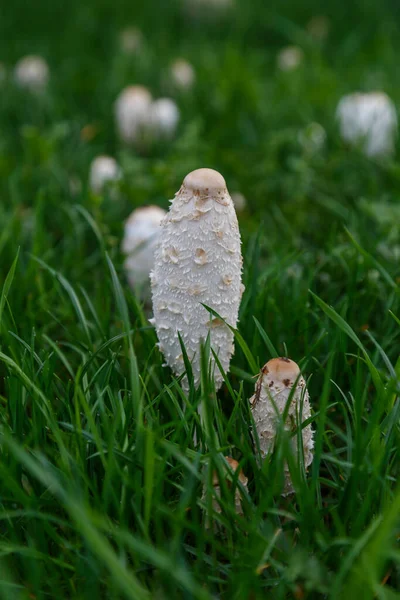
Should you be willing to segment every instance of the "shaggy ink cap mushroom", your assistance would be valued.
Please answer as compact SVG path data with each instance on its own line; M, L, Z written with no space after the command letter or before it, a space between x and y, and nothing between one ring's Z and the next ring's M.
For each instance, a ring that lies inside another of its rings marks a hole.
M200 380L201 362L201 345L210 336L211 347L218 357L223 370L227 373L234 350L234 336L230 327L237 327L239 307L244 287L241 282L242 263L240 235L236 213L223 176L213 169L201 168L188 174L171 203L169 211L161 225L161 232L155 258L155 266L151 277L154 321L160 348L176 376L186 372L180 340L182 340L191 363L196 388ZM223 377L213 358L210 359L216 390L223 384ZM215 310L222 318L211 318L205 306ZM187 376L182 379L182 386L188 390Z
M268 374L270 378L287 386L295 383L300 374L300 367L292 360L285 357L280 357L278 358L274 358L267 362L262 369L263 375Z

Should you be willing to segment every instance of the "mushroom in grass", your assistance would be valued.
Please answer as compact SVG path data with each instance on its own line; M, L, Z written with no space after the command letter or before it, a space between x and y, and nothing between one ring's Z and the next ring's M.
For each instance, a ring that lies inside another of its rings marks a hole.
M277 56L277 62L278 68L282 71L291 71L297 68L302 64L304 57L303 51L300 47L296 46L287 46L280 51Z
M243 290L241 279L242 263L240 234L235 210L223 176L214 170L203 168L194 171L186 176L180 189L172 201L169 212L163 221L155 255L154 269L151 276L154 321L160 348L173 372L179 376L186 371L179 337L179 333L192 366L195 386L200 382L200 346L210 335L210 346L218 357L224 371L227 372L234 349L234 336L228 325L237 327L239 307ZM211 355L211 370L217 390L222 385L223 378ZM213 309L222 318L212 317L203 304ZM182 381L184 389L189 389L186 376Z
M96 194L101 194L107 186L118 181L121 177L121 170L116 160L112 157L104 155L100 155L93 160L90 167L89 179L89 183L91 191Z
M238 481L247 491L247 479L243 472L239 467L239 463L233 458L226 456L223 465L223 472L228 490L232 490L234 484L234 499L235 513L238 515L243 515L242 500L242 493L238 485ZM221 514L222 510L221 501L222 496L221 491L221 485L220 478L217 471L213 471L212 476L213 495L212 500L212 513ZM206 528L209 529L214 520L213 515L209 513L207 505L207 482L203 487L202 500L206 505ZM214 521L214 529L219 528ZM208 477L207 469L206 476Z
M161 231L160 224L166 213L165 210L157 206L146 206L134 210L126 221L124 228L124 235L121 247L121 251L126 257L124 264L124 268L130 287L136 291L147 287L149 282L149 275L154 266L154 254L156 245Z
M132 144L141 145L145 140L148 131L152 98L150 93L145 87L137 85L138 86L128 86L121 92L116 101L115 106L115 116L118 133L121 140L127 144Z
M170 78L172 82L175 87L181 90L188 90L192 88L195 81L195 72L193 66L187 61L183 59L177 59L172 63L170 70Z
M390 98L384 92L373 92L369 93L355 93L345 96L340 100L336 112L336 117L339 123L340 131L343 140L353 145L360 144L365 154L370 157L377 157L393 154L395 146L395 139L397 135L398 123L396 109Z
M45 90L49 80L49 68L47 62L42 57L34 55L30 55L20 59L15 66L14 71L14 79L17 85L22 88L25 88L33 92L41 92Z
M237 213L241 213L242 212L246 209L247 205L247 201L245 197L242 193L238 192L234 192L231 197L236 211Z
M273 358L266 363L262 369L256 385L255 393L250 400L251 407L260 447L261 457L265 458L273 450L276 437L280 427L280 421L286 412L286 417L283 428L291 434L291 446L295 459L299 465L299 457L304 455L304 465L306 469L311 465L313 458L313 431L310 423L303 428L302 424L311 417L310 402L305 380L301 375L299 366L293 361L288 358ZM285 463L285 483L283 493L284 495L294 492L288 466ZM301 427L301 446L299 447L298 427Z
M166 98L160 98L152 103L150 110L150 123L152 138L155 139L166 139L170 138L174 135L179 122L180 115L179 110L176 104L172 99Z

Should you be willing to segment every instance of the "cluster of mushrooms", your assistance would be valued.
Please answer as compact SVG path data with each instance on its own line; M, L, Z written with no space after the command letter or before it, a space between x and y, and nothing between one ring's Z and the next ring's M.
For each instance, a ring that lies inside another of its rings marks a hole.
M199 386L201 373L200 346L209 337L211 350L209 369L217 391L223 383L223 373L227 373L234 350L234 330L237 326L240 302L243 295L241 241L236 211L222 175L215 170L202 168L187 175L171 203L168 213L156 215L156 207L150 209L154 220L148 224L153 234L149 248L149 261L154 263L150 275L153 315L151 321L157 333L159 350L163 353L166 363L180 380L183 390L188 391L189 387L182 350L182 342L191 363L194 385ZM278 432L282 427L291 433L290 441L294 455L299 461L301 456L305 469L311 464L313 456L313 432L310 424L302 425L311 415L308 392L298 365L287 357L271 359L261 370L250 402L254 423L254 432L262 459L270 455ZM230 487L235 482L235 506L237 513L242 513L241 494L246 488L247 480L236 461L230 457L225 457L226 481ZM221 494L219 475L215 471L211 475L215 494L212 504L213 512L221 512L219 501ZM288 465L284 466L283 496L294 491ZM134 219L144 217L143 209L136 212ZM301 431L301 445L298 435L292 435L298 426ZM127 252L128 236L123 243L123 249ZM211 314L204 306L214 310ZM127 227L135 224L130 220ZM143 246L138 254L145 252ZM206 519L211 522L210 513Z

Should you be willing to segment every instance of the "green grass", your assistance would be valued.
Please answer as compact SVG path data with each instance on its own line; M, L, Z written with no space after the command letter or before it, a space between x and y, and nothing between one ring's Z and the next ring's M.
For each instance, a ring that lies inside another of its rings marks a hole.
M335 598L395 600L400 598L399 394L400 390L399 144L394 159L375 163L341 143L334 120L335 107L342 94L360 89L384 89L400 107L399 26L396 4L377 0L321 6L316 2L239 2L234 13L218 22L190 22L177 1L136 3L103 0L71 1L67 7L41 0L27 5L19 0L0 10L0 60L10 69L22 54L41 53L51 64L49 93L37 99L15 88L10 77L0 88L0 595L1 599L238 599ZM204 368L200 388L185 395L158 352L148 305L133 296L125 280L119 248L124 218L136 207L151 202L166 208L187 172L204 165L221 170L231 192L239 190L248 198L248 210L238 217L243 241L245 290L231 371L218 395ZM270 460L261 465L253 440L249 402L259 368L275 355L287 355L299 363L308 381L315 432L315 459L305 478L301 466L292 465L296 494L281 498L287 442L283 438ZM115 135L111 105L122 87L130 82L147 84L155 96L168 94L162 81L169 62L183 55L195 66L198 81L192 93L176 96L183 117L175 140L141 154L121 147ZM242 518L235 515L232 490L224 485L218 535L205 527L204 509L212 504L212 485L205 466L211 464L222 474L226 454L238 459L249 481ZM114 154L125 169L117 199L92 197L86 186L90 160L98 153ZM120 55L117 32L129 23L141 27L147 41L141 61ZM305 53L305 65L291 75L276 71L275 56L281 46L300 43ZM305 151L297 133L313 120L327 129L327 148L317 153ZM321 12L331 19L331 32L325 44L314 42L305 31L307 20ZM72 176L83 182L82 191L73 197L68 184ZM94 137L86 142L80 132L86 124L94 125ZM205 410L201 423L196 408L201 402Z

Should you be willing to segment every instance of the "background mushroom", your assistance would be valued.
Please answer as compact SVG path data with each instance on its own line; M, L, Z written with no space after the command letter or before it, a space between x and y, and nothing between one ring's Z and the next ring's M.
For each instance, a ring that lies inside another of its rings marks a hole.
M175 102L169 98L160 98L152 103L150 107L149 118L149 125L151 128L151 134L154 139L165 138L169 138L173 136L179 122L180 115L179 110Z
M186 90L191 89L195 81L195 72L193 66L189 62L184 59L178 59L173 62L170 68L170 78L172 82L175 87L182 90Z
M287 415L283 428L292 434L291 441L292 450L297 462L301 452L303 451L305 468L309 467L313 459L313 431L310 424L301 429L302 449L298 447L297 427L311 416L309 396L304 379L301 375L299 366L293 361L288 358L281 357L270 360L263 367L256 385L255 393L250 400L255 426L259 441L261 455L264 459L273 450L276 437L279 430L279 420L281 419L290 397L290 404L287 410ZM287 463L285 465L285 481L283 495L294 492Z
M228 371L231 357L234 351L233 333L221 319L211 317L202 304L210 305L231 327L236 327L243 287L241 281L242 259L240 247L241 243L236 214L223 177L213 169L199 169L186 176L180 189L171 204L169 212L163 222L155 257L155 265L151 277L154 319L160 350L164 353L167 363L178 376L185 371L183 356L178 334L180 333L192 366L196 387L200 379L200 344L210 335L212 348L218 356L224 370ZM224 379L211 358L213 376L217 390ZM187 388L187 381L185 377L182 384Z
M34 92L39 92L45 89L49 80L49 68L47 62L42 57L34 55L30 55L20 59L15 66L14 71L14 79L18 86L28 89Z
M90 167L89 180L90 190L96 194L101 194L107 184L115 182L119 180L121 176L121 170L116 160L112 157L104 155L100 155L93 160Z
M121 250L126 256L124 263L124 268L130 287L137 292L141 288L146 288L149 281L149 275L154 265L154 254L159 234L161 233L160 224L166 213L165 210L157 206L146 206L134 210L125 222L124 233Z
M140 145L145 139L149 124L150 114L150 110L152 99L150 92L145 87L137 85L138 86L128 86L121 92L116 101L115 106L115 116L118 133L122 141L128 144L136 144Z
M372 92L370 93L356 93L345 96L340 100L336 112L336 117L339 123L340 131L343 140L354 145L360 144L365 154L370 157L384 156L393 153L395 140L397 133L398 123L396 109L390 98L384 92Z

